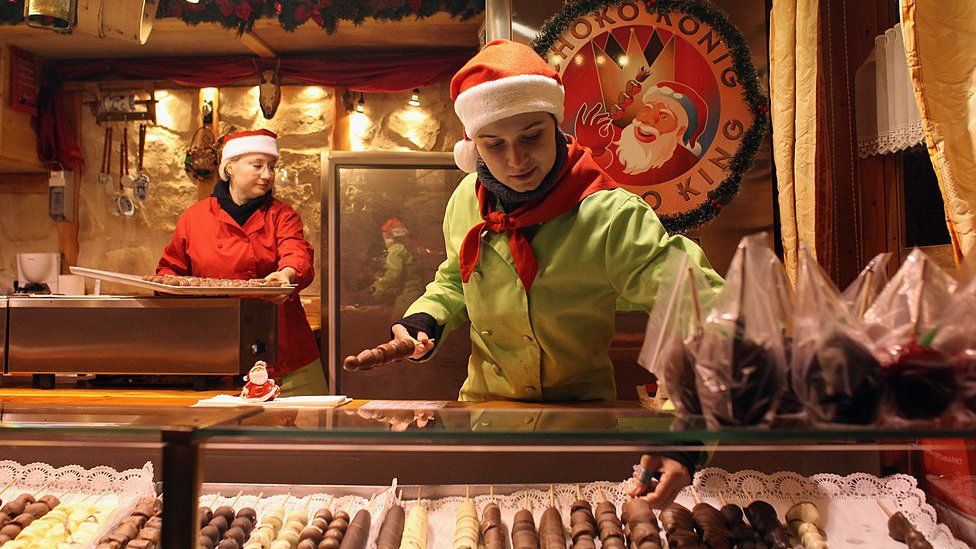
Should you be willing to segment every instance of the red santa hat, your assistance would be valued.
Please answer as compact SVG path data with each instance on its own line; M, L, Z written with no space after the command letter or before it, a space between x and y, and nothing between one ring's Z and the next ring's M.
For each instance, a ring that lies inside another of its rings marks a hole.
M558 73L532 49L526 45L505 40L495 40L488 44L455 74L451 83L451 97L455 103L455 111L464 126L465 138L457 143L454 148L455 161L459 168L470 173L477 170L478 152L471 137L488 124L519 114L530 112L546 112L552 114L558 123L562 122L564 114L564 90Z
M393 237L405 237L409 232L405 225L397 218L394 217L387 220L381 227L381 232L385 235Z
M277 136L274 132L264 129L251 131L243 131L227 135L224 139L221 154L221 159L218 172L221 177L226 177L225 169L230 160L245 154L262 153L278 158L279 152L276 140Z

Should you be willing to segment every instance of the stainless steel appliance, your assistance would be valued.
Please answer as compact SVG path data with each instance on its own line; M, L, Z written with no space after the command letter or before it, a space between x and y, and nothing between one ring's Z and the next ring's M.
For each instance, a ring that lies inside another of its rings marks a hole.
M7 303L7 349L4 372L14 374L33 374L36 386L53 387L54 374L114 374L194 376L201 389L206 376L234 376L247 371L257 359L273 364L276 358L277 318L275 305L261 299L214 298L89 296L85 297L11 297Z

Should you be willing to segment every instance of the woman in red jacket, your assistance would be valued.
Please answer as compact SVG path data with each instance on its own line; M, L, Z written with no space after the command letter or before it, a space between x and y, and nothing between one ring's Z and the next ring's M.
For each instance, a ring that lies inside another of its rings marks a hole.
M302 221L292 207L274 198L273 189L278 151L275 134L266 129L232 134L225 138L219 170L220 178L211 197L192 205L179 219L171 242L165 249L156 269L157 274L240 279L262 278L297 285L297 290L286 296L279 296L272 299L278 306L278 362L268 368L270 377L280 380L283 396L326 394L327 385L318 349L299 298L299 291L310 285L314 277L313 248L304 238Z

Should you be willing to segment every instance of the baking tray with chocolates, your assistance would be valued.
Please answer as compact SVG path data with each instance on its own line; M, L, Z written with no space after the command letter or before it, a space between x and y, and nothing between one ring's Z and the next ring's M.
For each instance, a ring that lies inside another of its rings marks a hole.
M154 275L142 276L73 266L69 266L70 273L85 277L128 286L172 295L193 296L269 296L290 294L296 289L296 285L274 285L262 279L241 280L194 277L183 277L167 275Z

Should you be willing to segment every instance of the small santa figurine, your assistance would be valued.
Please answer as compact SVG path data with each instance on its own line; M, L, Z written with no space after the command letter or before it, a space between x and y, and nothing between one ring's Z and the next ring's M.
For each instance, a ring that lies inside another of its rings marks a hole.
M250 402L265 402L274 400L281 392L280 387L275 384L274 380L269 378L266 361L257 361L244 378L246 383L241 392L240 397Z

